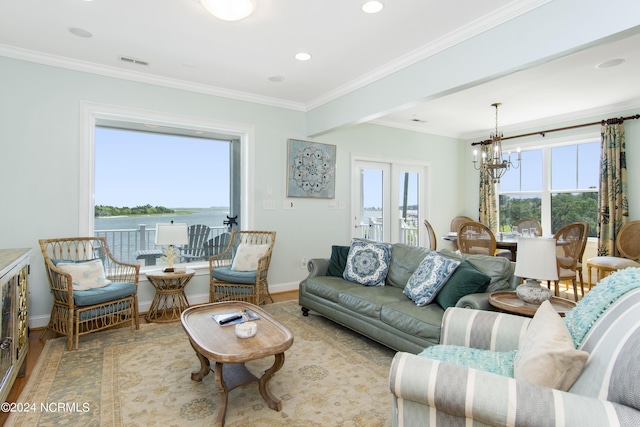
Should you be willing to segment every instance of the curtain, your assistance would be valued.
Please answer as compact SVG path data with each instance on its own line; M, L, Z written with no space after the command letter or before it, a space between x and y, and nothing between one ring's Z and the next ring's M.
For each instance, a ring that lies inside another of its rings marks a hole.
M479 222L485 225L495 232L498 232L497 215L497 210L495 186L490 175L482 169L480 170L479 203ZM486 153L486 158L489 159L493 156L491 145L484 145L482 148L482 153Z
M627 177L626 155L624 125L623 121L619 119L609 119L601 127L601 169L598 205L598 256L619 256L615 244L618 233L622 226L628 222L629 215L628 206Z

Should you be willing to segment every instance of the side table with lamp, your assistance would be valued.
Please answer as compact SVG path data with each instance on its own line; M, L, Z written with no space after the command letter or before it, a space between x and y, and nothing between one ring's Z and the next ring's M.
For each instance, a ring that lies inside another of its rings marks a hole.
M169 322L178 321L182 312L189 307L189 304L184 289L194 275L196 271L183 268L178 269L174 267L175 260L180 259L180 250L174 246L188 244L188 225L184 223L175 223L171 220L171 223L158 223L156 229L155 244L158 246L167 245L167 249L163 249L163 255L162 259L166 260L166 267L162 270L150 271L145 274L147 278L156 291L148 312L146 316L147 321L154 322Z
M493 306L506 312L528 316L533 316L541 303L548 299L561 316L575 307L575 302L557 297L552 297L549 289L541 285L540 280L558 280L556 253L556 240L547 238L536 238L518 237L518 258L514 275L526 279L525 283L518 286L515 292L508 292L502 291L492 293L489 297L489 303Z

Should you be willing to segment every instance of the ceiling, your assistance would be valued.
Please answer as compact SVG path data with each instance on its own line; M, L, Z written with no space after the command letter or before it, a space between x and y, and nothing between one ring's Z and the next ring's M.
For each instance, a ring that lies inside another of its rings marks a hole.
M549 0L459 0L455 2L411 0L386 0L384 9L379 14L364 14L360 8L364 0L258 0L254 15L237 22L222 21L208 14L198 0L22 0L0 2L0 55L102 74L306 111L337 98L454 44L507 21ZM521 128L531 124L557 122L561 118L571 119L640 107L640 89L636 76L640 75L640 34L583 51L378 118L377 123L459 138L473 138L487 133L493 128L495 119L492 103L500 101L500 129ZM619 66L597 69L595 65L617 58L626 60ZM311 53L312 59L302 62L293 58L300 51Z

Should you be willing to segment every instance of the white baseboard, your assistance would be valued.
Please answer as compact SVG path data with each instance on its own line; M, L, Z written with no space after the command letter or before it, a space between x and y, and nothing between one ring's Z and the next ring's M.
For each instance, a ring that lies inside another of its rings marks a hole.
M299 282L292 282L288 283L283 283L270 286L270 292L273 294L298 290L299 286ZM50 315L31 316L29 318L29 327L33 329L46 327L49 321ZM201 294L188 295L189 304L201 304L209 302L209 293ZM143 313L148 311L151 304L151 300L146 301L139 301L139 312Z

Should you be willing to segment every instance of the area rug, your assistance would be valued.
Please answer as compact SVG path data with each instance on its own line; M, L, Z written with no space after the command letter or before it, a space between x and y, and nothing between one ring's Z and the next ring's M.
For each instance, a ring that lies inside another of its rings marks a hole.
M48 341L18 401L24 405L21 413L12 413L7 422L7 426L193 426L214 425L220 405L220 399L212 373L199 382L190 380L191 372L199 370L199 362L179 322L168 324L148 324L133 332L126 328L82 336L79 351L66 351L66 337ZM231 390L225 426L267 426L386 426L391 424L391 395L388 388L388 371L395 352L319 316L303 317L296 300L264 306L275 318L290 329L294 336L294 344L285 354L285 365L270 381L271 391L282 400L283 409L279 412L269 409L254 383ZM253 373L260 374L273 363L273 356L246 364Z

